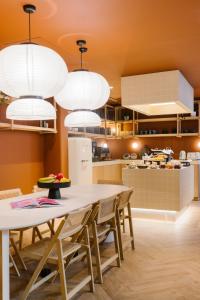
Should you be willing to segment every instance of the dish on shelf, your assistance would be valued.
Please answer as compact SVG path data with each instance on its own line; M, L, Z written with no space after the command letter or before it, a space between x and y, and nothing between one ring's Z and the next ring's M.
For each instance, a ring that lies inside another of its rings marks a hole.
M131 153L130 156L130 158L134 160L137 159L137 154L135 153Z
M125 153L124 155L123 153L123 159L127 160L131 158L131 155L129 153Z
M165 164L161 164L160 167L161 169L165 169L166 165L165 167Z
M148 167L148 165L137 165L137 168L142 169L147 169Z
M181 169L181 165L179 164L175 164L174 167L174 169Z
M165 167L167 169L173 169L174 168L172 164L166 164Z
M159 168L157 164L152 164L148 167L151 169L158 169Z
M135 169L136 168L136 164L133 162L134 163L130 163L128 166L129 169Z

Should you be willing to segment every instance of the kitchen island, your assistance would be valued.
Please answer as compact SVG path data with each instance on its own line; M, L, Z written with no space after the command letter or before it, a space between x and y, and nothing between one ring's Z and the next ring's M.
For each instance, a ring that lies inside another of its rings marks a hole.
M96 184L97 183L117 183L122 184L122 169L126 166L132 163L139 164L143 162L141 159L134 160L114 159L116 160L101 161L93 162L92 165L92 169L93 179L92 183ZM195 161L191 161L192 167L193 165L194 175L194 199L196 200L200 200L200 160L193 160Z
M163 219L175 220L180 214L190 204L194 197L194 166L190 166L179 169L130 169L126 167L122 169L122 180L124 185L135 188L133 198L130 205L134 208L135 216L140 215L146 215Z
M93 180L92 182L93 184L105 182L103 183L117 183L122 184L122 168L123 168L133 162L133 160L129 160L118 159L114 160L100 161L94 162L92 163L93 171ZM134 160L134 162L140 162L143 160Z

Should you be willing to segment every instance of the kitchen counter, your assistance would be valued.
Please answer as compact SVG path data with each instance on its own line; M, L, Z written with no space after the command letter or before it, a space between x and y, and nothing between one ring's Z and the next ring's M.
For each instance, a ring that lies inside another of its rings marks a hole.
M99 183L104 183L111 184L113 183L118 184L122 184L122 168L131 163L133 160L129 160L117 159L115 160L102 161L94 162L92 163L93 169L92 167L93 178L93 182L94 184ZM134 160L135 162L139 162L142 160Z
M103 183L101 182L110 183L117 183L121 184L122 182L122 170L125 166L130 164L132 162L139 163L143 161L138 159L136 160L132 160L116 159L114 160L93 162L92 164L93 168L93 183ZM191 161L192 166L193 164L194 179L193 183L194 187L194 197L195 201L200 199L200 160ZM172 170L167 170L163 169L168 172L169 171L171 172Z
M194 197L194 167L192 164L191 166L178 169L136 169L122 168L122 180L124 185L135 188L134 189L133 199L131 201L132 208L143 209L143 213L148 210L152 212L150 213L161 211L165 214L161 214L166 218L166 215L171 215L175 218L190 204Z
M114 165L121 164L119 165L130 164L132 162L140 162L143 160L127 160L121 159L117 159L115 160L109 160L93 162L92 165L94 167L99 166Z

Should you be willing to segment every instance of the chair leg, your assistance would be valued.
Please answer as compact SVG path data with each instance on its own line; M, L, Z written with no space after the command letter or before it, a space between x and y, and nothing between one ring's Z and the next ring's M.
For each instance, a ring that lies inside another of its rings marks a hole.
M50 253L63 227L64 223L62 221L57 230L57 231L54 236L51 240L49 245L45 250L42 258L39 262L31 278L22 295L20 298L20 300L26 300L31 291L33 290L34 286L34 285L42 270L44 266L48 259Z
M34 227L34 229L39 239L42 240L43 238L38 227Z
M132 222L131 209L130 203L128 203L128 215L129 225L131 240L131 245L133 250L135 249L134 240L133 224Z
M12 246L19 261L21 265L24 269L25 270L27 270L27 268L21 255L17 248L17 247L13 238L10 238L10 240L11 246Z
M120 214L119 210L116 210L116 220L118 231L118 238L119 244L120 256L121 260L124 260L123 248L122 241L121 227L120 220L121 222L120 218Z
M88 273L91 277L90 286L90 291L93 292L95 291L94 281L93 270L92 263L91 252L90 245L89 234L88 227L86 227L85 232L85 240L87 247L88 245L87 252L87 261L88 269Z
M125 213L123 208L122 213L123 219L122 223L123 229L123 233L125 233Z
M55 233L54 227L55 225L55 220L53 219L52 221L48 221L47 223L51 234L51 238Z
M101 263L100 252L98 239L97 230L97 226L95 220L92 224L93 239L95 252L96 260L97 275L99 283L103 284L103 279L101 267Z
M19 250L22 250L23 242L23 235L24 231L22 230L20 230L19 237Z
M61 241L58 241L57 244L58 261L59 272L61 285L62 299L64 300L68 300L67 290L66 281L65 270L63 256L63 251Z
M120 252L119 246L118 233L116 221L116 219L114 216L113 223L114 231L113 229L114 236L115 250L118 255L117 260L116 258L117 264L118 265L116 266L121 267Z
M14 268L18 276L19 277L20 277L20 273L16 264L11 254L9 255L10 259L10 260L12 264L12 265Z
M35 226L32 230L32 244L34 244L36 239L36 235Z

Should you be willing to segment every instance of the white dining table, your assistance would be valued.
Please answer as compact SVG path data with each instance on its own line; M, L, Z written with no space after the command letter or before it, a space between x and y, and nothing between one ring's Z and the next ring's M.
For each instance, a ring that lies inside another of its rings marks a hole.
M65 188L61 190L62 199L60 201L61 205L55 207L27 209L12 209L10 203L16 201L24 199L36 198L48 195L48 191L44 191L21 196L13 198L5 199L0 201L0 272L0 300L10 300L10 289L9 266L9 232L10 230L36 226L46 222L52 219L57 218L87 205L118 194L129 189L128 187L121 185L93 184L89 185L85 185L73 186L69 188Z

